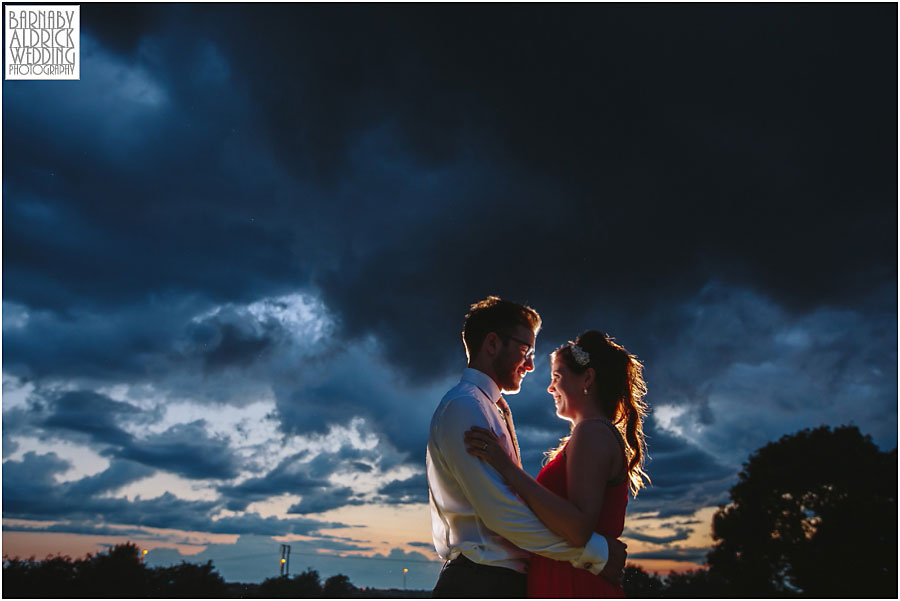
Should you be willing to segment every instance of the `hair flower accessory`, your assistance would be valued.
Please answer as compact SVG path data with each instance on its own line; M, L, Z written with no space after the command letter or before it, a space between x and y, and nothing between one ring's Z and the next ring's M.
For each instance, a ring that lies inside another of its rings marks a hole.
M568 344L573 358L581 367L586 366L590 361L590 357L589 353L584 350L579 346L573 342L570 341Z

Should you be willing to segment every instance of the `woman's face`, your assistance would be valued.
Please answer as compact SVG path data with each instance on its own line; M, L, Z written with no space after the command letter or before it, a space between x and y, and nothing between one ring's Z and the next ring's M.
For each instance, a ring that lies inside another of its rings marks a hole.
M584 394L583 376L576 374L569 369L564 362L554 355L551 362L551 381L547 390L553 397L557 416L564 419L573 420L581 410L587 398Z

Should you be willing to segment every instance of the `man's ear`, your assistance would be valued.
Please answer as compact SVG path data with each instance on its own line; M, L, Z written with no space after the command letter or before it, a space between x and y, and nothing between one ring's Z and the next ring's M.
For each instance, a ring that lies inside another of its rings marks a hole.
M502 345L502 340L496 332L489 332L485 338L482 346L482 350L487 353L488 356L493 357L497 355Z

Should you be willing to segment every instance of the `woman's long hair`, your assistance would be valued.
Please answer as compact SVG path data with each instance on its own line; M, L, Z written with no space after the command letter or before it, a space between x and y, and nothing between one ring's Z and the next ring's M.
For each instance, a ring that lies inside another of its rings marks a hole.
M648 411L644 398L648 391L643 376L643 366L637 358L606 334L598 331L587 331L579 336L574 343L589 355L589 362L582 366L574 359L571 344L563 345L551 354L561 360L573 373L580 374L593 367L597 375L591 388L591 394L598 402L602 411L617 428L625 442L625 452L630 490L633 496L651 480L643 470L644 462L647 452L643 423ZM561 452L570 437L562 438L560 446L548 453L548 461Z

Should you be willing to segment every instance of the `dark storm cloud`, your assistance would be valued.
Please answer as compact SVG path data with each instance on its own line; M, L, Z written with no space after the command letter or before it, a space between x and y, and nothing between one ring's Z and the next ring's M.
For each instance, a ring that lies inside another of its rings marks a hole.
M288 534L303 535L313 535L318 534L320 529L330 529L347 527L346 525L338 522L326 522L305 518L293 518L283 519L275 517L263 517L256 513L246 513L239 516L221 518L210 522L203 523L201 527L192 530L225 534L254 534L270 536L283 536Z
M248 479L236 485L223 486L219 488L228 509L239 511L245 509L251 503L284 494L300 494L302 499L288 508L287 514L308 514L319 513L346 505L360 505L372 501L351 488L330 483L328 477L338 472L370 473L392 467L394 463L387 454L354 448L344 445L334 452L324 451L310 458L310 452L306 451L285 458L273 469L262 476ZM382 461L387 455L388 461ZM358 459L366 459L364 463Z
M3 461L3 511L5 516L12 517L23 512L27 515L44 515L57 509L48 495L55 487L54 474L65 472L71 467L71 463L53 454L38 455L33 452L27 452L21 461Z
M245 363L253 360L269 347L270 343L267 339L243 332L231 325L227 325L222 328L221 337L217 344L205 357L207 365L211 367L215 367L237 363Z
M160 433L137 437L123 429L122 424L127 421L146 423L155 416L155 412L145 412L128 403L120 402L90 391L64 392L45 406L38 400L33 407L30 418L19 418L31 422L31 427L38 425L48 431L96 446L102 455L129 460L190 478L231 478L237 475L239 461L226 439L208 435L203 420L174 425Z
M282 378L272 381L281 426L286 434L326 433L332 424L346 425L353 415L365 419L364 432L379 435L381 443L377 450L379 466L385 469L421 455L427 436L427 428L434 405L444 392L443 383L429 382L430 386L404 383L383 355L383 347L370 341L351 342L346 348L336 348L324 355L304 362L304 371L294 368ZM329 455L317 459L324 462ZM346 445L341 452L348 453Z
M601 314L596 327L637 331L636 344L649 359L670 351L661 335L684 326L662 320L654 332L641 325L715 276L759 287L790 306L846 301L862 287L846 285L865 277L869 285L894 281L892 220L868 218L893 207L893 184L880 167L888 154L877 128L833 123L822 141L821 115L868 97L863 123L879 114L881 79L864 77L850 56L878 56L879 36L867 36L855 45L825 44L829 28L852 32L879 10L824 7L801 19L798 8L660 9L656 13L613 7L574 7L564 13L528 6L515 14L479 7L477 20L447 7L343 10L285 5L261 12L240 7L192 7L140 9L145 29L108 31L108 18L91 25L93 76L64 97L18 86L6 94L12 125L4 135L18 149L5 172L5 220L15 226L4 242L8 298L29 307L127 306L151 293L239 301L314 283L346 335L377 334L383 357L416 381L460 365L459 329L468 303L493 291L532 303L545 314L545 337L556 343L584 328L581 316ZM201 353L205 366L245 365L273 349L273 336L224 321ZM328 422L291 415L291 406L319 405L337 416L360 407L352 393L336 385L309 392L279 391L287 431L302 422L321 429ZM146 320L114 328L122 335L86 361L56 361L74 369L137 360ZM38 363L44 338L31 330L29 354L12 339L11 362ZM84 99L109 80L118 105L91 108ZM323 55L316 51L324 32L351 40ZM179 33L184 20L204 21L202 35L190 41ZM247 52L236 31L270 31ZM60 149L50 156L38 141L52 132ZM271 70L282 64L270 56L292 61L292 78ZM116 144L127 143L137 154L124 164ZM120 135L109 128L117 118L135 126ZM82 350L84 335L53 348ZM863 181L853 175L863 155L869 160ZM102 175L103 186L86 186L85 173ZM670 21L683 19L690 36L682 38ZM855 200L852 217L845 210L848 186ZM648 98L666 98L665 110L654 110ZM670 49L651 61L658 43ZM844 98L847 81L860 93ZM777 89L780 101L759 94ZM457 37L464 17L466 40ZM797 70L817 75L798 80ZM817 99L811 112L803 98Z
M655 536L642 533L632 529L626 529L623 533L624 537L640 541L658 544L666 544L687 539L691 533L690 529L678 528L673 534L665 536Z
M628 557L631 559L646 559L667 560L684 561L697 563L701 564L705 563L706 558L709 548L675 548L669 550L653 551L629 553Z
M214 316L190 325L188 337L193 351L201 356L205 370L211 371L234 365L241 366L257 361L265 352L270 351L283 336L282 329L270 321L261 323L249 319L245 316L232 311L221 311Z
M50 311L29 310L10 301L4 295L4 312L10 309L20 314L15 326L4 319L3 342L9 354L3 365L4 372L35 381L52 380L60 378L105 380L155 378L185 365L184 351L178 352L192 340L191 319L205 307L191 299L166 298L121 308L115 312L97 312L72 309L61 315ZM217 345L219 337L211 326L210 338Z
M105 396L88 391L64 392L53 404L52 412L43 422L44 428L66 430L86 434L93 442L123 446L131 444L133 437L118 426L118 416L129 417L141 412L130 404L112 400Z
M237 485L220 487L219 491L227 500L228 509L237 511L244 510L250 503L264 500L284 493L305 494L328 486L327 481L317 476L312 476L306 468L307 464L300 463L306 452L284 459L273 469L263 476L245 480Z
M3 462L3 500L5 516L26 519L65 519L84 520L102 517L108 522L163 527L175 513L187 516L208 512L214 504L203 502L189 502L176 499L168 493L156 499L130 501L122 498L101 497L101 493L145 476L147 471L127 466L114 465L100 475L60 484L56 482L55 476L66 471L72 464L53 453L43 455L27 452L20 461L10 460ZM182 516L176 523L185 521Z
M362 495L356 494L350 487L324 487L307 492L299 502L288 508L287 514L304 514L319 513L347 505L360 505L366 502Z
M341 528L345 525L335 522L325 522L304 518L281 519L273 517L263 517L255 513L211 519L220 505L216 502L182 500L167 492L153 499L134 499L108 497L102 495L147 475L147 471L140 466L115 462L101 474L59 484L54 477L68 470L72 464L53 453L41 455L29 451L21 461L8 460L3 463L3 517L34 520L56 520L89 521L226 534L254 533L275 536L287 534L316 534L320 528Z
M380 473L397 465L401 460L387 443L375 449L357 449L344 441L336 448L321 450L314 454L308 450L286 457L274 468L261 476L247 479L238 484L218 487L230 510L243 510L251 503L284 494L300 494L302 499L288 508L287 514L306 514L319 513L346 505L359 505L373 501L365 495L355 492L352 488L331 483L328 477L342 473Z
M190 478L231 478L238 475L238 460L226 439L210 437L207 433L202 420L185 424L176 424L161 434L148 436L109 453L122 458L129 459Z
M79 534L95 536L120 537L125 537L143 540L168 540L167 536L156 534L141 528L117 528L106 526L99 526L91 522L61 522L54 524L43 526L17 525L3 525L3 530L13 532L55 532L71 534Z
M4 145L17 151L6 163L4 216L13 226L4 238L5 271L15 280L4 297L35 306L67 311L75 307L120 306L149 296L170 293L242 298L298 272L291 260L291 235L280 223L263 224L246 202L266 186L265 201L277 203L282 182L266 177L266 151L253 152L252 121L236 116L253 114L236 94L224 94L228 77L205 82L193 77L184 85L159 66L158 60L172 67L196 68L193 59L216 62L206 45L181 47L175 37L149 37L134 58L112 54L87 34L83 38L85 62L92 66L83 81L51 93L39 86L20 89L5 98L4 107L20 119L4 128ZM254 182L241 180L237 165L259 164ZM47 147L39 141L51 135L60 142Z
M561 325L569 321L555 306L566 298L565 315L575 316L598 305L636 317L718 274L768 291L790 306L815 306L824 296L843 303L854 300L860 284L895 280L893 221L879 216L894 211L893 145L880 126L883 114L892 115L892 82L877 76L890 36L872 33L885 22L878 6L682 8L570 7L564 12L534 6L508 12L488 7L333 8L283 5L260 11L240 7L141 8L125 22L146 24L132 34L98 20L89 28L108 69L131 67L146 93L135 98L132 87L117 86L138 132L136 159L120 174L104 113L74 104L84 125L68 126L55 156L28 142L60 129L53 119L76 101L17 86L6 94L12 117L4 138L18 143L15 162L7 169L8 223L20 224L16 207L35 198L66 197L55 204L76 212L96 236L77 236L52 263L37 255L50 235L23 221L4 242L10 299L59 307L59 298L104 305L157 290L180 290L242 299L313 278L349 334L377 333L392 360L413 377L443 372L460 349L434 343L417 350L416 340L455 340L466 303L493 291L533 302ZM87 198L82 173L103 174L101 192ZM178 33L185 20L205 23L193 42ZM24 178L24 168L59 165L53 176ZM268 31L249 47L238 42L246 31ZM323 55L318 48L333 38L347 40ZM96 121L101 135L79 135ZM87 256L104 258L88 269ZM27 278L40 272L47 284ZM831 119L837 111L854 119Z
M652 485L641 490L637 498L632 501L629 508L636 512L657 511L659 518L688 515L700 508L727 502L726 490L733 484L737 470L720 463L714 455L697 447L680 437L670 434L659 428L654 428L652 421L648 424L650 457L644 466L652 481Z
M386 485L379 489L379 494L386 496L390 503L428 503L428 488L425 474L421 474L404 480L396 480Z
M353 168L353 148L365 123L396 121L395 155L411 174L439 166L468 165L455 142L463 137L475 155L491 161L490 182L469 166L454 191L464 202L483 207L475 221L439 190L424 191L439 220L408 219L400 226L406 242L402 248L392 243L395 225L383 236L359 224L381 223L365 202L341 222L366 252L354 254L335 248L338 266L318 277L327 303L340 313L349 332L375 331L393 356L413 374L432 373L449 360L449 350L414 351L410 341L455 332L466 303L495 290L548 308L567 298L566 312L574 316L595 304L620 306L634 317L718 274L771 291L791 306L814 306L824 296L846 304L864 277L888 282L895 278L893 220L877 221L882 210L895 211L890 140L877 134L884 110L893 115L890 85L874 75L881 42L867 34L851 44L833 44L827 31L863 32L876 12L827 8L813 14L790 8L678 9L666 6L653 14L621 8L580 7L564 15L526 8L514 17L482 8L474 22L466 14L465 41L458 37L458 14L448 9L412 9L399 21L375 12L372 36L354 37L356 20L338 20L328 9L304 16L356 41L337 49L324 61L309 61L303 48L318 39L315 33L290 50L300 64L287 94L310 113L286 109L269 96L264 113L280 159L302 173L337 173L351 190L364 172ZM866 126L839 121L825 133L821 120L835 111L852 111ZM401 214L423 197L403 198L403 185L388 201L391 214ZM346 111L350 99L368 94L377 99L362 112ZM258 62L246 54L232 62L235 72L249 72ZM425 89L433 100L395 117ZM260 70L252 88L260 97L272 73ZM416 44L416 58L396 61L405 43ZM860 110L858 91L880 99ZM849 197L862 200L849 216L845 208ZM368 196L378 198L380 181L372 181ZM428 88L422 86L413 74L428 73ZM323 150L310 166L308 147ZM651 98L667 99L661 110L655 110ZM867 73L856 70L854 56L860 57ZM494 45L497 30L503 32L503 45ZM809 78L794 78L797 71L815 74ZM775 16L783 29L769 28ZM379 52L364 52L370 41ZM562 323L560 310L548 314ZM330 77L341 66L343 78ZM494 243L499 230L505 244ZM456 284L448 295L444 282Z
M146 478L154 473L153 469L132 461L114 459L107 469L92 476L87 476L71 483L67 487L67 493L79 498L95 496L107 492L112 492L130 483Z
M680 485L688 485L728 476L734 473L728 466L721 465L714 456L688 443L683 439L651 425L648 431L649 440L652 441L652 454L646 462L646 469L656 485L665 488Z

